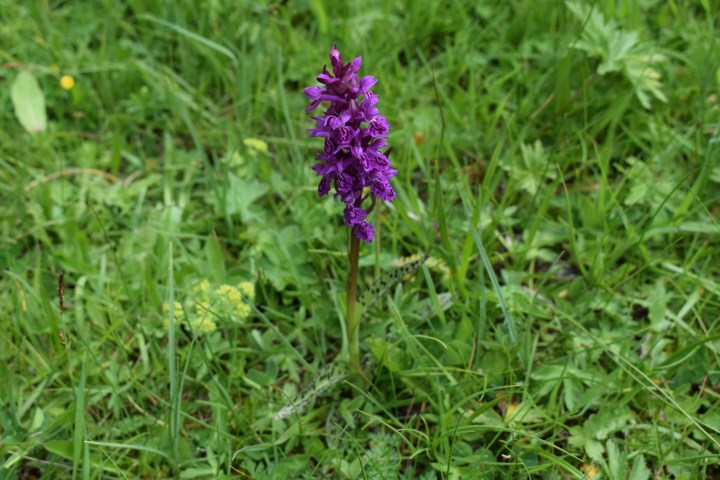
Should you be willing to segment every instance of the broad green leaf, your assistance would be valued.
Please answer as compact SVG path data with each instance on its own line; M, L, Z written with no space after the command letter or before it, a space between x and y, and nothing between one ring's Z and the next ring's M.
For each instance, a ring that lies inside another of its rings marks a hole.
M508 426L515 426L519 424L524 424L535 423L541 421L543 417L543 413L533 407L530 403L521 402L517 404L509 404L505 412L504 421Z
M73 454L73 442L69 440L49 440L44 444L44 448L51 453L55 454L65 459L72 460Z
M369 348L377 360L381 361L384 366L391 372L398 372L408 367L407 356L403 350L396 345L388 342L384 339L377 337L371 337L366 339L366 342Z
M16 115L20 123L27 132L32 133L40 132L45 130L47 126L47 121L45 99L42 91L35 77L30 73L26 71L21 71L16 78L11 87L11 92L10 92Z
M504 428L505 424L503 419L494 409L488 409L478 415L474 416L471 422L478 424L487 426L498 429Z
M454 301L451 292L444 292L437 295L439 306L443 312L446 311L454 305ZM429 305L421 311L420 316L425 320L433 318L437 315L437 311L433 307L433 305ZM463 337L463 341L466 337Z
M249 178L240 178L233 174L229 174L229 188L226 207L227 213L231 215L246 211L250 206L254 202L268 191L269 187L255 179Z
M33 414L30 427L30 432L37 432L43 425L45 421L45 416L43 410L40 408L36 408Z

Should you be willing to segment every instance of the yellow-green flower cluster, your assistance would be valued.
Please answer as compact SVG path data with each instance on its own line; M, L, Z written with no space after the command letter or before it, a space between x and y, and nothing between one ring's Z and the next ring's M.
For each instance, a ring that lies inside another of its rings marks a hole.
M220 310L226 314L240 320L247 318L251 311L250 307L244 300L254 300L254 285L249 282L242 282L236 286L232 286L227 284L220 285L215 291L218 297L220 304Z
M173 303L174 317L176 321L181 321L184 317L184 313L181 302L176 301ZM168 303L163 303L162 309L164 313L168 314L170 310Z
M178 324L183 321L185 316L183 308L181 302L175 301L173 305L173 309L174 323ZM164 326L167 330L169 327L169 315L170 309L169 304L165 302L162 306L162 308L164 315Z
M207 334L217 329L217 319L231 319L237 321L247 318L251 312L251 307L247 302L253 300L255 295L254 285L250 282L241 282L236 286L224 284L214 288L208 279L204 279L192 288L190 295L185 299L184 306L179 302L174 302L174 315L176 324L182 323L186 318L185 312L188 312L187 323L192 330L201 334ZM163 312L167 315L169 311L169 306L163 303ZM169 323L166 318L164 327L168 328Z
M189 322L193 331L196 331L202 334L206 334L216 330L217 326L215 320L208 315L203 316L192 316Z
M210 302L211 285L208 279L204 279L196 285L192 290L194 297L189 298L188 302L192 304L193 309L196 315L203 316L207 314Z
M254 284L253 284L249 282L243 282L239 283L238 287L242 294L246 296L249 300L254 300L255 295L255 291Z

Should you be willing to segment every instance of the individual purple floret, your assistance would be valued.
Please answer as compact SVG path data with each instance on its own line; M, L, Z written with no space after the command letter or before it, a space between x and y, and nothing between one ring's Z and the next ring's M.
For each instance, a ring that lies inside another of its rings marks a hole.
M362 62L359 56L347 64L343 63L340 53L334 45L330 53L332 74L324 67L317 79L324 87L314 86L304 90L311 103L306 111L311 112L322 102L329 102L329 106L322 116L313 116L317 127L310 129L311 136L324 138L324 149L316 157L320 162L311 167L321 179L318 189L319 196L327 195L334 186L334 199L340 198L345 204L344 217L346 225L352 228L355 236L368 243L374 239L374 228L365 220L374 203L364 210L362 205L371 196L387 201L393 201L396 195L388 180L398 172L392 168L388 157L392 148L387 148L389 124L375 106L378 102L377 95L369 89L378 81L372 76L357 77ZM370 189L362 195L366 188Z

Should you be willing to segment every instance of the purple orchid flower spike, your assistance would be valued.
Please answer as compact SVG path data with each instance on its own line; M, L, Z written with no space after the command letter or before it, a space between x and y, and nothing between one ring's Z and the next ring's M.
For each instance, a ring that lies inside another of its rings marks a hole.
M346 205L344 212L345 224L352 229L355 236L368 243L374 239L374 227L365 220L377 198L386 201L393 201L396 195L389 181L398 171L391 169L391 163L388 158L391 148L386 148L389 129L389 124L375 106L378 102L377 95L370 90L378 81L372 76L357 77L361 64L361 56L345 64L335 44L330 52L332 72L327 71L327 64L316 80L324 86L310 86L303 91L311 102L306 111L311 112L323 102L330 104L322 116L313 116L317 126L309 130L312 137L324 137L324 150L315 157L319 162L311 167L321 179L318 190L319 196L324 196L334 188L334 198L342 200ZM363 209L363 202L371 200L371 205Z

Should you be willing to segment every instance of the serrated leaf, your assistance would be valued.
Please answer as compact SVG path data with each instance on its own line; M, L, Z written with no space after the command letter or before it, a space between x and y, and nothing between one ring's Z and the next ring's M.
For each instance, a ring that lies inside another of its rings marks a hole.
M665 317L667 312L667 303L670 298L669 297L662 282L658 281L655 286L655 291L649 297L651 301L648 314L651 324L651 328L658 333L664 331L670 323Z
M642 454L639 454L635 459L633 463L632 469L630 473L629 480L648 480L651 474L650 470L646 466L645 460Z
M616 444L612 440L608 440L606 445L608 456L608 466L611 473L611 478L622 479L626 478L626 455L620 451Z
M604 411L591 415L585 423L584 428L588 437L594 438L600 440L606 440L612 432L618 431L624 427L633 416L629 413L621 409L613 409L608 411Z
M578 426L570 427L569 431L571 435L567 438L570 445L580 447L584 449L589 458L596 462L601 463L603 459L604 446L599 441L595 440L587 435L586 429Z
M12 85L10 94L18 120L25 130L30 133L37 133L45 130L47 126L46 108L44 95L35 77L30 73L26 71L21 71L15 79Z
M665 56L657 52L657 48L652 44L645 42L640 42L638 32L623 30L611 19L606 19L599 8L592 7L580 2L566 1L566 6L570 11L583 25L580 39L573 40L572 47L586 52L591 56L600 59L597 69L598 74L603 75L615 72L621 73L632 85L634 92L644 108L648 109L652 106L648 92L663 103L668 101L661 89L660 73L654 66L666 60Z
M554 179L556 176L556 170L549 165L549 157L541 141L537 140L535 143L531 144L520 143L520 155L514 155L510 163L502 166L509 172L510 177L518 181L519 187L528 192L531 196L535 195L541 185L548 179Z
M710 180L716 183L720 183L720 164L715 166L712 170L710 174ZM719 67L718 72L720 72L720 68Z
M588 439L584 447L587 454L589 458L597 462L601 462L604 449L601 443L595 440Z
M564 379L563 382L563 399L566 406L572 412L575 408L577 399L582 392L582 388L580 383L572 379Z

